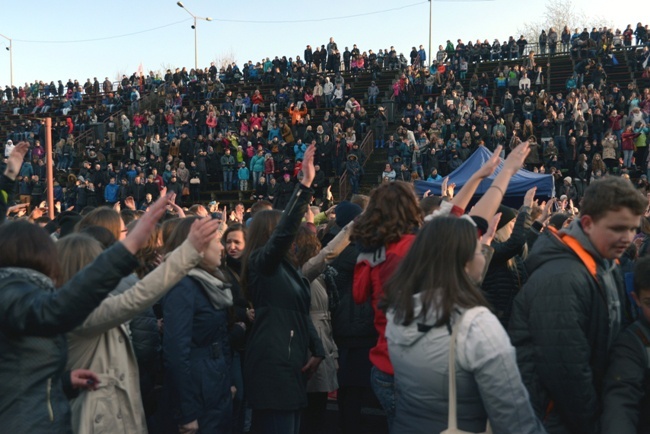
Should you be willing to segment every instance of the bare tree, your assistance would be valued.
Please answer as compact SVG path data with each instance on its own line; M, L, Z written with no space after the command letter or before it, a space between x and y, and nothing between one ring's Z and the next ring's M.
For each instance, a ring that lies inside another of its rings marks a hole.
M115 73L115 81L120 82L121 82L123 76L126 75L127 75L127 67L121 67L123 68L119 68Z
M611 21L607 18L577 10L571 0L548 0L546 4L546 9L543 15L536 21L524 22L521 27L517 29L517 35L523 35L529 43L536 43L542 30L548 32L550 28L554 28L559 35L566 25L572 32L577 28L581 31L586 27L590 32L592 27L612 27Z
M160 74L161 77L165 77L163 76L165 75L167 70L169 70L173 72L175 69L175 65L171 64L172 63L161 62L160 67L161 68L153 72L156 74Z
M227 68L227 66L237 62L236 54L232 48L215 55L213 60L217 68Z

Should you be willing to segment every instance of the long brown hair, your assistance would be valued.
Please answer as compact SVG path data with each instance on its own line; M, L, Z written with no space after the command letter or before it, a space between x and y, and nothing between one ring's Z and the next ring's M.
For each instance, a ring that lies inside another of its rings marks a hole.
M19 267L34 270L43 274L56 281L60 273L59 258L56 251L55 243L46 231L37 225L24 221L19 221L5 223L0 225L0 240L2 240L2 247L0 251L0 268L9 267Z
M145 246L140 249L136 254L139 261L139 264L135 271L135 272L141 280L145 276L159 265L161 258L160 254L162 249L161 243L162 241L162 233L160 225L156 225L155 229L150 234ZM127 227L128 231L131 232L139 222L136 220L128 224Z
M305 226L301 225L298 231L294 244L294 252L297 266L301 267L308 261L319 253L321 249L321 244L317 236L309 229Z
M477 284L466 272L465 267L474 257L477 240L476 228L467 220L454 217L439 217L426 224L416 237L409 251L384 287L385 294L384 307L395 309L395 324L410 325L415 320L413 295L421 293L423 321L429 313L436 311L437 320L434 326L440 326L448 323L454 308L458 307L469 308L488 305Z
M352 240L359 243L363 248L378 248L399 241L402 236L415 230L422 224L423 215L416 198L412 185L401 181L382 184L371 192L369 203L364 213L360 215L355 223L351 236Z
M179 220L176 224L174 228L168 238L164 241L164 245L163 250L165 254L169 253L173 251L178 247L187 239L190 232L191 225L197 220L199 220L199 217L191 216Z
M241 288L246 297L250 300L247 283L248 263L250 256L254 251L264 246L269 240L274 230L278 224L282 216L282 212L277 210L265 210L257 213L253 219L247 231L246 244L242 257Z
M103 249L101 243L89 235L80 233L71 234L63 238L56 243L57 252L61 261L61 274L58 283L60 286L68 282L76 274L93 261L102 253Z

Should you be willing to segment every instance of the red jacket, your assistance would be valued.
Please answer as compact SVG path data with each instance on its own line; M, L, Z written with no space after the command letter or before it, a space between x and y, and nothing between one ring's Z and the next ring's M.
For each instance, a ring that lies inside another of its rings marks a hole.
M383 311L377 308L377 304L383 296L383 286L388 280L396 269L400 262L406 254L415 238L414 234L406 234L398 242L390 244L385 248L381 248L373 252L360 254L354 271L353 296L356 303L363 303L370 297L375 314L374 319L374 324L379 336L377 345L370 350L370 360L378 369L387 374L394 375L394 370L389 358L385 332L387 320Z
M624 150L637 150L634 148L636 148L634 140L635 139L640 135L639 133L629 132L625 132L622 134L622 138L621 149Z

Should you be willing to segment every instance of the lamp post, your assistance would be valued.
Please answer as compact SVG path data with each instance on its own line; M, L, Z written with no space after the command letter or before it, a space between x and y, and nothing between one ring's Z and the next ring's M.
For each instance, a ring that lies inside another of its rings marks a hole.
M9 41L9 45L7 48L8 52L9 50L10 64L10 83L13 88L14 83L13 80L13 52L12 39L4 35L0 34L0 37L7 39Z
M198 48L197 27L197 19L208 21L212 21L212 18L208 17L200 17L195 15L186 8L182 2L178 1L177 5L183 9L192 16L194 22L192 26L194 30L194 34L195 56L195 70L198 70Z
M433 1L429 0L429 45L428 56L429 66L430 64L431 66L433 57L432 52L432 5Z

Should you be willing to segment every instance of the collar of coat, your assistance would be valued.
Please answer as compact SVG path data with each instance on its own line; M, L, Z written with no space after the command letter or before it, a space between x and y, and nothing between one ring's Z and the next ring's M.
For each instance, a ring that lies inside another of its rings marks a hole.
M7 267L3 268L0 268L0 281L7 282L10 280L24 280L34 284L44 290L50 291L54 291L55 287L53 281L47 276L37 271L31 269L18 267Z

